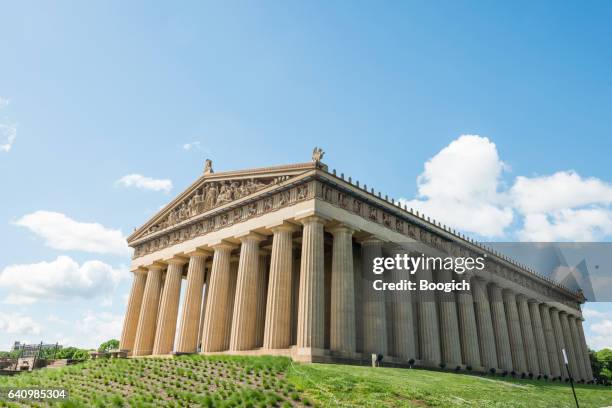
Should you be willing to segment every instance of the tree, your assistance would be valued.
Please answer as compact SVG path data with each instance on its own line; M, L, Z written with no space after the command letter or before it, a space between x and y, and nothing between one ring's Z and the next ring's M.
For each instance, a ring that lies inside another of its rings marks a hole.
M101 344L100 345L98 349L99 352L107 352L114 349L118 349L119 347L119 341L115 339L111 339Z
M612 349L603 349L598 351L589 350L589 356L594 377L601 383L608 383L612 382Z

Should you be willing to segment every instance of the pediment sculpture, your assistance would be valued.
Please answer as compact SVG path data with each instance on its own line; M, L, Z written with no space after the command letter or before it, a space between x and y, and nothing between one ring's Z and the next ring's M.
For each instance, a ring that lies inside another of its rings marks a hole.
M285 178L256 179L252 179L212 181L208 181L200 186L185 199L174 207L170 212L146 230L145 235L160 231L214 208L250 195L268 186L284 179Z

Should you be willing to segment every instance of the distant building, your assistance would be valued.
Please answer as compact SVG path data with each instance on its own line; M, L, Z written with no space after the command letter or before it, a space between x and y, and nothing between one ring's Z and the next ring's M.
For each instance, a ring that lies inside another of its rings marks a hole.
M25 342L15 341L12 347L11 351L15 351L19 350L23 352L23 354L31 354L36 352L41 349L50 349L57 348L61 350L62 346L58 344L47 344L43 343L33 344L26 344Z

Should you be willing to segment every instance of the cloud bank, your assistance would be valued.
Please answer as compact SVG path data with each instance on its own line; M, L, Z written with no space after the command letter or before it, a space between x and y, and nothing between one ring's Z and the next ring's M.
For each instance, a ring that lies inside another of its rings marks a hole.
M141 190L148 191L162 191L166 193L170 192L173 186L172 181L168 179L155 179L138 174L129 174L124 176L117 180L116 185L127 187L134 187Z
M116 269L102 261L96 260L87 261L80 265L70 257L62 255L57 257L54 261L28 264L18 264L5 267L0 273L0 287L4 288L8 294L4 301L11 304L30 304L42 301L63 301L75 299L111 298L119 282L128 276L128 271L124 268Z
M45 240L45 245L54 249L63 250L73 250L103 254L129 255L130 250L126 242L126 238L120 230L107 228L98 223L78 222L61 213L46 211L38 211L26 215L17 220L15 224L26 228Z
M510 170L500 158L495 144L486 137L475 135L462 135L426 162L423 173L417 177L418 195L412 200L402 199L403 203L452 227L488 238L509 237L511 227L518 225L514 233L521 241L594 241L612 234L612 185L597 178L586 178L571 170L559 171L551 175L530 177L517 176L509 189L503 182L503 175Z

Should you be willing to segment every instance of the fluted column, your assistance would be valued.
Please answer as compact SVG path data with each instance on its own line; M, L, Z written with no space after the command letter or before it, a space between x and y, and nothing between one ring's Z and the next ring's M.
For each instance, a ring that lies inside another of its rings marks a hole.
M176 327L178 312L183 267L187 260L182 258L174 258L167 261L168 265L166 276L162 293L155 338L153 350L153 355L162 355L172 353L174 346L174 342L176 335Z
M540 374L540 369L534 335L533 325L529 310L528 300L524 295L519 295L517 298L518 310L522 336L528 371L534 375Z
M377 291L372 287L374 280L382 278L382 275L375 275L373 272L373 262L374 258L382 256L382 241L375 238L370 238L361 242L362 250L362 277L363 325L363 351L366 356L373 353L387 355L388 351L386 318L385 291Z
M150 355L153 349L159 302L162 277L162 267L159 265L150 265L148 269L143 299L138 322L138 327L136 333L133 355L136 356Z
M513 370L513 363L507 322L505 308L502 295L502 289L493 283L490 287L490 303L492 314L492 319L495 336L498 363L500 368L508 371L509 372Z
M513 366L515 371L519 374L527 372L527 367L524 346L516 300L516 295L510 289L505 289L503 292L504 305L506 312L511 350Z
M393 340L392 338L393 349L389 353L404 361L408 361L411 359L417 359L417 354L415 340L415 324L413 316L413 307L412 292L407 290L394 290L389 293L391 300L391 307L393 330ZM398 283L404 280L409 280L410 275L407 271L394 268L390 272L390 282ZM396 248L391 251L390 255L396 256L397 255L403 256L405 251L400 248Z
M576 325L578 330L580 341L582 348L583 359L585 367L586 375L586 381L592 381L593 379L592 367L591 365L588 347L584 333L582 321L584 320L581 317L576 320Z
M572 376L575 380L579 380L581 376L580 370L577 361L570 328L568 320L568 316L566 312L560 312L559 314L565 346L565 347L569 362L569 366Z
M292 268L292 237L295 227L288 224L272 227L273 237L267 300L263 349L282 349L289 348L291 341L291 320Z
M463 279L470 284L470 290L462 290L456 292L459 321L459 327L461 342L461 348L463 359L463 363L467 366L471 366L474 370L482 366L479 347L478 334L476 323L474 299L473 300L474 280L468 273L461 275L457 275L459 280Z
M440 332L435 291L419 291L418 294L419 340L421 363L426 366L437 367L441 362L441 355ZM416 282L418 287L420 279L429 282L433 282L431 269L422 268L416 271Z
M189 258L189 262L187 274L187 280L182 310L179 334L177 341L176 350L179 353L192 353L197 352L199 323L201 319L203 287L205 278L205 262L210 253L202 250L197 250L188 254Z
M550 373L553 378L561 377L563 368L562 362L559 358L559 354L557 351L557 345L551 317L551 311L549 306L545 304L540 304L540 312L543 330L546 343L546 347L550 369Z
M204 285L203 292L202 301L200 315L200 321L198 326L198 330L197 349L201 352L202 340L202 335L204 326L204 322L206 314L206 309L207 301L210 285L211 268L208 268L208 270L205 269Z
M241 244L236 290L233 313L231 337L230 342L230 350L235 351L255 349L256 341L257 295L257 280L259 272L259 263L260 255L259 244L265 237L255 233L250 233L239 237Z
M474 302L474 307L476 320L477 336L482 366L487 370L493 368L497 369L500 365L498 365L495 335L493 327L491 306L487 292L486 282L477 277L471 280L472 284L472 294Z
M324 345L325 312L324 285L324 219L318 216L312 215L299 220L303 225L302 247L301 256L297 337L297 343L298 353L308 353L307 349L323 349Z
M584 363L583 352L576 323L576 317L574 316L568 315L569 330L570 330L575 357L577 364L578 370L580 374L580 379L581 379L586 381L587 377L586 368Z
M120 344L120 350L126 350L131 354L134 344L143 297L147 278L146 271L147 270L139 269L133 272L133 280L126 311L123 326Z
M224 346L224 350L228 350L229 348L231 337L231 332L233 317L233 312L235 304L236 289L237 283L237 278L239 265L239 261L233 262L233 259L230 263L230 271L227 304L226 319L225 326L227 329L225 332Z
M230 269L231 251L235 246L225 243L214 245L213 263L208 291L206 310L202 335L202 352L209 352L224 351L227 347L226 340L227 334L230 329L227 324L230 307L229 301L230 297L229 291L230 287Z
M565 367L563 355L561 350L566 348L566 344L564 340L564 337L560 319L559 312L557 309L552 308L550 309L551 319L552 325L556 343L556 352L560 366L560 374L562 378L568 378L568 374Z
M540 312L540 304L534 300L530 300L528 304L533 331L536 353L538 360L539 374L551 376L552 372L550 368L549 359L546 340Z
M331 292L330 335L330 349L333 351L351 354L356 351L354 287L352 237L354 230L344 225L340 225L330 229L333 236Z
M259 265L256 289L256 306L257 310L256 315L256 334L255 347L259 348L263 346L264 333L265 329L265 321L267 302L267 293L269 274L268 252L261 250L259 256Z
M438 293L439 323L440 321L441 352L442 360L448 368L454 368L462 364L460 337L457 310L457 304L454 292L449 292L439 291ZM446 269L434 270L436 277L436 281L440 283L450 283L452 280L452 271Z

